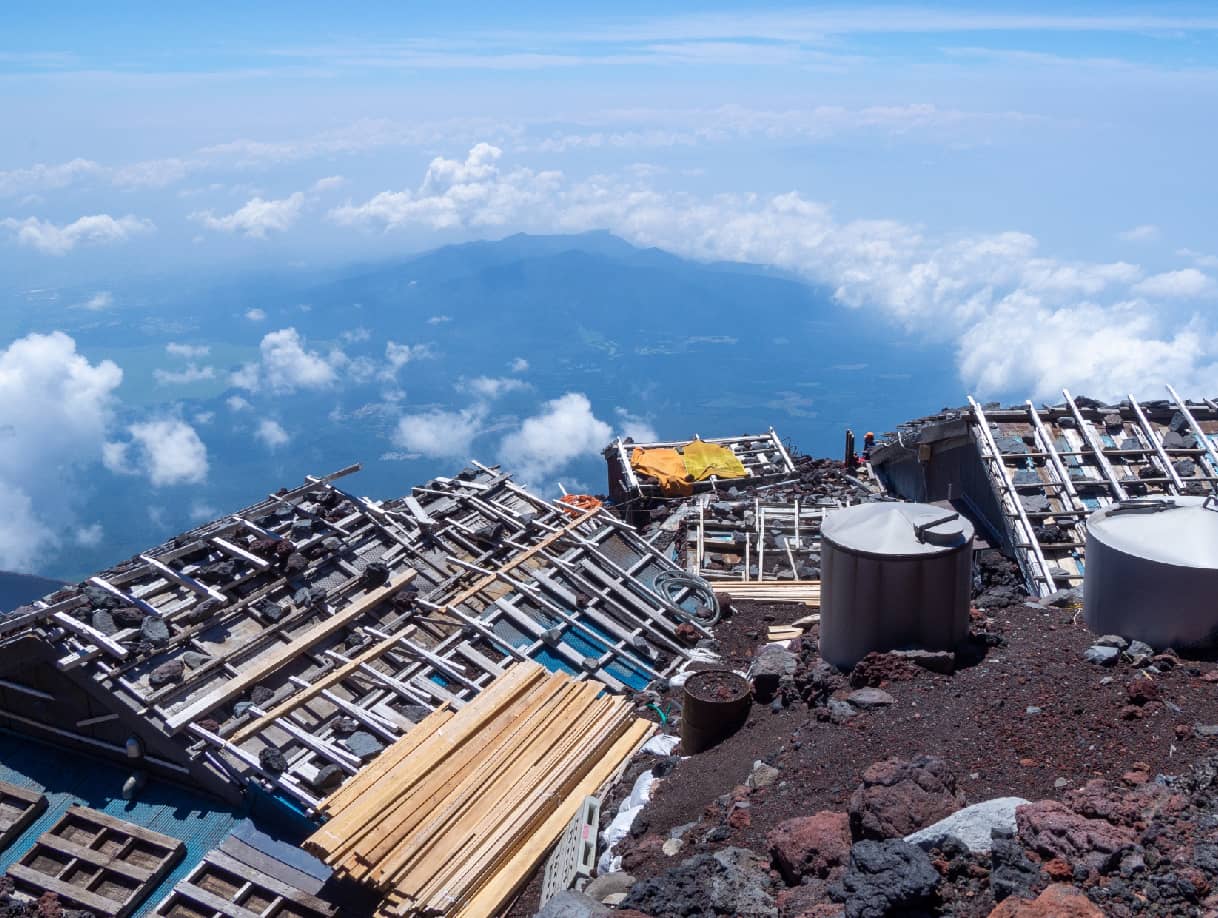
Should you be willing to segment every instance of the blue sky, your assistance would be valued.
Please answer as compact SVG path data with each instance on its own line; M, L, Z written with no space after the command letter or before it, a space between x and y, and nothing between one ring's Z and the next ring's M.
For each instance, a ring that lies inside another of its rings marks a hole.
M208 478L219 426L258 416L264 422L249 442L269 455L308 432L280 427L278 378L328 397L357 374L403 381L377 407L407 449L496 430L508 443L557 426L585 458L624 417L646 423L645 406L593 404L580 392L535 389L528 363L482 382L486 392L515 391L525 406L511 419L459 392L442 406L411 403L408 360L427 339L376 341L354 326L338 341L309 340L302 318L243 302L223 340L179 340L190 294L257 268L285 283L308 268L366 262L471 239L602 229L688 258L776 265L855 311L863 325L945 350L944 380L986 399L1057 398L1062 386L1091 395L1161 397L1165 381L1190 394L1218 395L1218 193L1212 163L1218 124L1218 11L1206 4L973 4L776 6L743 4L296 3L188 4L8 3L0 15L0 325L13 336L0 345L0 566L33 567L54 552L103 546L115 524L77 495L112 481L147 482L153 508L187 503ZM265 405L231 398L221 410L191 410L188 385L267 391ZM141 318L140 336L123 335L132 288L166 314Z
M1190 354L1186 380L1209 383L1216 346L1208 319L1218 266L1212 157L1218 101L1218 12L1202 4L966 4L792 7L731 4L511 4L96 4L8 5L0 16L0 115L10 128L0 152L0 263L10 304L30 287L95 284L142 273L341 263L518 231L557 232L602 228L691 257L771 261L835 292L840 299L914 331L959 341L962 382L991 393L1039 390L1045 374L969 367L967 350L1030 312L1061 329L1115 327L1085 364L1110 362L1135 339ZM1147 369L1136 362L1079 381L1120 389Z
M1114 235L1138 225L1160 226L1162 249L1139 255L1169 265L1174 248L1218 249L1208 206L1214 203L1207 167L1218 88L1218 13L1203 5L940 5L807 9L716 4L610 5L302 4L189 5L8 4L0 31L1 110L12 133L0 153L6 215L68 221L84 206L108 214L119 208L154 222L158 232L143 242L164 258L241 257L245 249L208 238L204 253L182 251L198 230L188 215L204 210L231 212L255 193L280 198L331 172L348 178L342 194L355 197L414 184L433 155L458 156L479 140L494 143L513 162L578 177L643 165L665 169L662 187L703 193L795 191L832 205L842 218L895 218L944 232L1027 231L1064 257L1109 258L1125 254ZM367 239L347 245L321 221L301 219L292 238L264 244L257 256L367 248ZM12 174L80 159L119 173L112 177L83 173L60 189Z

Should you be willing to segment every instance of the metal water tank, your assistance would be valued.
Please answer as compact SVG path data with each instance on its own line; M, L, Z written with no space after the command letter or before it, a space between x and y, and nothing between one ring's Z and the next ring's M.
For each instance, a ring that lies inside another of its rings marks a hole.
M822 525L820 653L824 659L842 669L851 667L869 652L902 649L952 650L967 636L971 587L973 524L953 511L928 504L881 502L862 504L828 513Z
M1211 646L1218 642L1218 504L1213 498L1176 496L1167 498L1128 501L1096 511L1088 518L1084 591L1084 611L1088 630L1098 634L1116 634L1145 642L1155 648Z

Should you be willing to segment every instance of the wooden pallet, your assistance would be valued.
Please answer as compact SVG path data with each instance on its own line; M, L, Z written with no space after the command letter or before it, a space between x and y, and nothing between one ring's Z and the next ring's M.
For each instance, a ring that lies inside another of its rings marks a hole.
M47 892L55 893L63 904L90 911L105 918L125 918L160 882L185 853L185 846L180 840L148 830L97 811L73 805L53 827L41 836L30 850L7 870L19 894L35 898Z
M329 819L304 845L324 860L339 873L377 888L386 896L378 915L494 915L555 843L584 800L612 779L651 732L652 724L633 718L628 700L601 696L602 688L528 662L514 665L460 712L436 711L321 805Z
M47 807L46 797L37 791L0 781L0 851L5 849L22 834Z
M210 852L149 914L158 918L295 918L332 918L337 912L333 906L300 887L296 871L246 847L229 848L229 839L221 847Z
M821 581L769 581L767 582L744 582L725 585L723 589L735 599L765 602L784 602L799 603L809 606L819 608L821 599Z

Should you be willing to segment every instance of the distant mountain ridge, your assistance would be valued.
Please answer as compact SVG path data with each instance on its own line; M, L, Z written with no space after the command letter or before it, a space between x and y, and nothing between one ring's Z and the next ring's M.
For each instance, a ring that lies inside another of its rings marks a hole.
M55 580L35 575L0 571L0 613L7 612L35 601L65 585L63 581Z

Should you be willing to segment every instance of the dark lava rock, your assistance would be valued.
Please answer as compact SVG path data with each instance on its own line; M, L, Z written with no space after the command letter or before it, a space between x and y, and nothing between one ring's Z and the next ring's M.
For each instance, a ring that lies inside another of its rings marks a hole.
M620 906L656 916L680 915L689 918L715 918L722 915L776 917L778 912L772 892L772 882L767 863L748 849L729 847L711 854L702 854L683 861L680 865L657 876L642 880L635 884Z
M264 686L258 685L253 688L250 694L250 699L254 705L261 707L270 701L274 696L274 692L270 689Z
M1181 449L1194 449L1197 445L1197 439L1191 434L1184 434L1174 431L1170 431L1164 434L1162 440L1164 448L1168 450Z
M357 730L343 740L343 744L355 755L361 758L366 758L376 755L384 748L384 743L374 735L365 731Z
M107 610L97 610L92 613L91 619L92 627L99 632L108 636L115 634L119 630L113 616Z
M198 603L192 608L180 614L178 620L184 625L193 625L202 623L210 619L224 607L226 603L214 598L208 598Z
M1022 846L1014 839L1014 833L995 831L992 837L990 885L994 900L1000 901L1010 896L1026 898L1031 896L1039 884L1041 876L1040 866L1028 857Z
M368 564L363 573L362 579L365 587L370 589L382 586L389 581L390 574L388 566L382 562L375 561Z
M782 682L792 680L796 671L798 662L796 655L781 647L767 645L762 648L754 658L750 666L748 675L753 684L754 692L758 701L767 702L775 696Z
M916 846L897 839L881 841L866 840L856 843L851 850L849 866L841 880L830 885L829 892L833 900L845 903L845 918L887 918L894 915L918 914L919 908L930 914L937 900L936 890L940 878L926 853Z
M259 538L250 543L249 547L249 551L254 554L264 558L269 558L275 555L277 545L279 540L272 538Z
M162 646L170 640L170 632L167 624L157 616L147 616L141 623L141 634L143 639L155 646Z
M333 723L332 728L335 734L341 736L346 736L351 734L360 729L360 725L359 721L351 717L339 717Z
M336 765L328 764L320 769L311 783L316 790L326 793L336 790L341 784L346 773Z
M187 651L182 653L179 659L187 666L192 669L197 669L206 664L211 659L207 655L197 651Z
M151 671L148 678L150 686L158 688L180 681L184 673L184 665L181 660L175 659L161 664Z
M827 877L831 870L844 865L848 859L852 842L848 816L844 813L823 811L810 816L788 819L779 824L767 837L774 865L789 885L798 885L805 876Z
M276 622L283 618L285 614L285 610L279 603L271 601L266 601L258 608L261 615L271 622Z
M849 809L852 832L856 838L884 839L901 838L942 819L964 806L964 796L957 790L955 777L945 761L934 756L920 755L910 760L892 758L872 764L863 772L862 783L851 796Z
M283 563L282 568L284 572L288 576L302 572L308 568L308 560L301 552L293 552L287 556Z
M287 770L288 764L285 755L279 750L272 747L268 747L261 750L259 754L259 761L262 768L266 771L275 774L281 774Z
M199 580L212 585L220 585L229 583L235 578L237 571L235 561L224 560L210 564L197 575Z
M120 604L112 608L111 612L116 622L124 626L139 626L146 616L144 612L137 607L124 605Z

